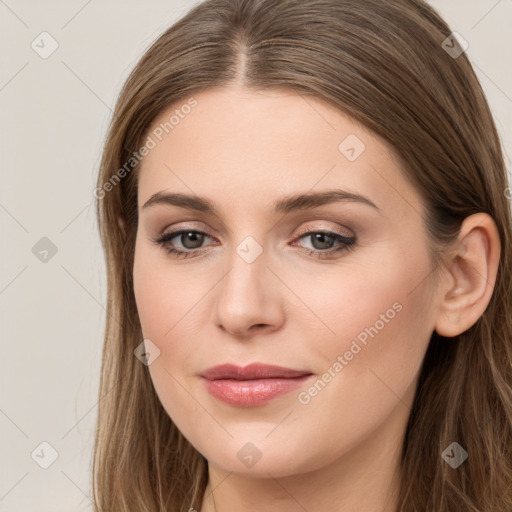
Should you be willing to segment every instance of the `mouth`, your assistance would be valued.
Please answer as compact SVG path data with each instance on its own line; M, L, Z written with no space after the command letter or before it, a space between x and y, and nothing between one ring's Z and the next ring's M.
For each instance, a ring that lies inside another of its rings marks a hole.
M262 405L281 395L296 389L304 384L313 374L306 370L298 370L272 365L254 363L245 367L241 367L231 364L225 364L209 368L200 374L205 384L207 390L213 397L230 405L241 407L253 407Z

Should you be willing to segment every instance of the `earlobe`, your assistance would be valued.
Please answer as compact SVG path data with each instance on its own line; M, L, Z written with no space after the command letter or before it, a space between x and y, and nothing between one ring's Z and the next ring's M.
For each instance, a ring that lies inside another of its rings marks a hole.
M485 311L491 299L495 284L499 263L501 248L499 234L494 221L490 215L483 213L479 213L467 217L462 224L457 243L457 249L448 266L448 271L450 275L449 285L440 289L441 296L435 330L439 335L447 337L454 337L464 332L474 325Z

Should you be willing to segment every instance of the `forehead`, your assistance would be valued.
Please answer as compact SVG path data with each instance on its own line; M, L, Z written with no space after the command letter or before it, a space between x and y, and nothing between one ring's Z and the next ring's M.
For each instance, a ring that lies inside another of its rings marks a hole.
M312 96L303 96L291 90L254 91L243 88L219 88L205 91L184 99L174 104L159 115L147 132L154 146L143 159L139 171L139 205L143 204L152 194L164 190L207 196L220 201L230 198L231 207L260 203L269 207L278 197L306 191L340 188L369 196L377 204L393 203L398 215L409 214L412 207L420 208L421 198L404 178L400 160L394 150L383 140L347 115L320 99Z

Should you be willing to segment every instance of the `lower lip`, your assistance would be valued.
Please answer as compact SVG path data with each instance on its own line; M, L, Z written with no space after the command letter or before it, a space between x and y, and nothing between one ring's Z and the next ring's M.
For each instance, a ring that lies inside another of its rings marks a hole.
M262 405L281 395L292 391L300 387L300 386L313 375L304 375L304 376L292 378L269 378L243 381L241 380L228 379L210 380L204 379L208 392L216 398L228 404L240 407L253 407Z

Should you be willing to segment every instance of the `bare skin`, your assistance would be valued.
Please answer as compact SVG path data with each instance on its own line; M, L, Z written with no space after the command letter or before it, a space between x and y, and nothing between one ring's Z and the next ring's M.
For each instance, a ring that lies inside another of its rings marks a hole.
M433 331L450 338L470 328L483 313L491 297L500 255L499 237L492 218L482 213L466 218L446 267L435 269L429 257L427 235L422 221L423 199L405 178L400 159L385 142L323 101L284 90L256 92L234 86L228 89L213 89L194 96L199 104L144 157L139 179L139 223L135 253L134 278L135 295L144 336L157 346L161 354L149 367L155 389L166 411L188 440L208 459L210 479L201 512L332 510L394 512L400 476L398 460L424 354ZM307 371L313 375L301 388L254 407L238 407L222 402L208 393L200 373L209 367L228 362L243 366L257 361ZM348 199L302 210L274 214L272 204L286 196L326 191L339 188L365 197L375 205ZM162 203L143 207L159 191L207 197L219 210L214 214ZM177 235L163 246L151 240L181 228L197 236ZM333 252L344 245L333 234L356 240L349 249ZM178 105L173 105L154 122L154 127L167 120ZM180 258L167 252L170 247L190 253L190 258ZM320 232L332 233L323 239L313 236ZM246 450L258 462L249 464ZM257 255L250 263L243 254ZM325 385L313 391L319 379Z

